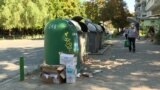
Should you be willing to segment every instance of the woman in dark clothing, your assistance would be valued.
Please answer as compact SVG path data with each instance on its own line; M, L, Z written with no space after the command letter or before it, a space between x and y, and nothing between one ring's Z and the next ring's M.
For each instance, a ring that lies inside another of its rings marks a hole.
M155 34L155 31L153 26L152 25L149 29L148 33L151 40L153 42Z

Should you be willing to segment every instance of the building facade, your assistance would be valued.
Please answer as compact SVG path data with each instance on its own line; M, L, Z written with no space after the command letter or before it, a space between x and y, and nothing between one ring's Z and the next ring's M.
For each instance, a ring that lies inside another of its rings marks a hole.
M149 17L156 16L160 15L160 8L159 10L160 6L160 1L158 0L135 0L135 14L136 18L141 18L139 19Z
M147 16L149 17L152 16L156 16L160 15L160 8L159 10L160 6L160 1L158 0L146 0L146 8L145 8L147 12Z
M135 15L137 19L140 19L147 16L145 15L147 14L145 9L146 5L146 0L135 0Z
M154 26L154 27L157 32L160 30L160 8L159 10L160 6L160 1L158 0L135 0L136 4L135 2L135 17L138 18L136 19L140 21L140 25L142 28L142 29L147 31L148 27L153 26Z

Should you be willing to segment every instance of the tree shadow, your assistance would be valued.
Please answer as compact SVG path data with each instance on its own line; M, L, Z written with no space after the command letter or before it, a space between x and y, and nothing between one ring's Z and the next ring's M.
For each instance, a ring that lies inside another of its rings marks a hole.
M94 55L90 56L93 63L91 63L89 67L91 67L94 71L95 69L99 69L103 70L103 73L100 73L95 76L95 78L104 82L105 83L106 83L105 87L107 87L111 89L112 90L152 90L152 89L159 90L160 88L159 84L160 82L160 72L159 74L160 68L160 60L159 62L160 54L160 46L156 45L152 45L151 43L143 42L144 41L138 42L137 43L137 49L136 53L129 52L128 49L129 48L123 48L123 44L121 40L120 42L115 42L114 47L113 46L111 50L108 50L111 52L105 52L105 54L100 56ZM122 88L123 89L118 89L118 87ZM102 84L97 84L100 85Z
M26 47L24 48L10 48L4 49L0 51L0 63L1 61L0 65L1 69L0 67L0 82L13 77L19 74L19 59L22 55L24 58L24 64L25 72L30 72L31 68L32 70L34 69L39 65L43 63L44 57L43 55L44 49L43 47L36 48L30 47Z
M48 90L52 90L53 88L56 90L107 90L159 90L160 88L159 84L160 82L160 72L159 74L160 68L160 63L159 59L160 57L159 52L160 46L153 45L147 44L149 43L143 42L137 43L137 48L136 53L129 53L127 48L123 48L122 49L123 45L122 41L116 41L113 47L104 53L104 55L90 55L90 64L86 65L90 67L91 71L98 70L102 70L102 72L93 74L93 78L89 78L83 77L78 78L76 83L74 84L46 84L42 83L42 82L39 77L39 73L37 73L24 81L25 82L18 83L22 86L18 88L27 88L25 89L32 88L28 86L34 86L34 89L38 90L42 90L47 88Z

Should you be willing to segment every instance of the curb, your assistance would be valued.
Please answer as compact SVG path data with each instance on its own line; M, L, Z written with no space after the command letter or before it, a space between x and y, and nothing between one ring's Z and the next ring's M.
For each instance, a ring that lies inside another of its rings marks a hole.
M113 45L107 45L106 47L100 50L96 53L90 53L89 51L88 55L103 55L105 51L111 47Z

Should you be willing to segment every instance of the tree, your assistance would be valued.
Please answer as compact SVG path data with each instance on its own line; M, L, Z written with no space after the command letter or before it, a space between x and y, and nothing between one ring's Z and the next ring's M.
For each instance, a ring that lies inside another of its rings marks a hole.
M42 33L43 29L44 26L49 20L54 19L58 17L63 18L70 18L77 15L82 16L80 15L85 16L84 10L85 10L84 6L80 2L80 0L0 0L0 32L3 31L9 31L9 35L13 34L11 32L18 29L19 32L24 34L25 33L34 33L38 32L35 30L40 30L40 28ZM29 35L27 34L26 34L24 35Z
M87 18L89 18L95 22L97 22L97 23L101 21L106 21L106 2L107 4L106 0L93 0L85 2L85 5Z
M126 3L122 0L109 0L107 4L106 5L106 12L108 12L107 15L107 19L112 21L112 23L114 26L114 27L118 28L122 28L128 25L130 23L127 21L127 17L129 14L128 10L126 8Z
M97 16L98 20L99 21L103 21L103 22L107 20L106 16L108 12L104 11L106 10L106 5L107 1L105 0L96 0L98 7L98 18Z
M94 21L96 22L97 21L98 13L98 6L95 1L87 1L89 2L85 2L85 6L86 10L85 12L87 16L87 18L89 18Z
M60 4L58 8L60 9L57 11L59 17L66 18L70 18L74 16L83 14L83 12L81 10L81 5L80 1L76 0L63 0L59 1Z

